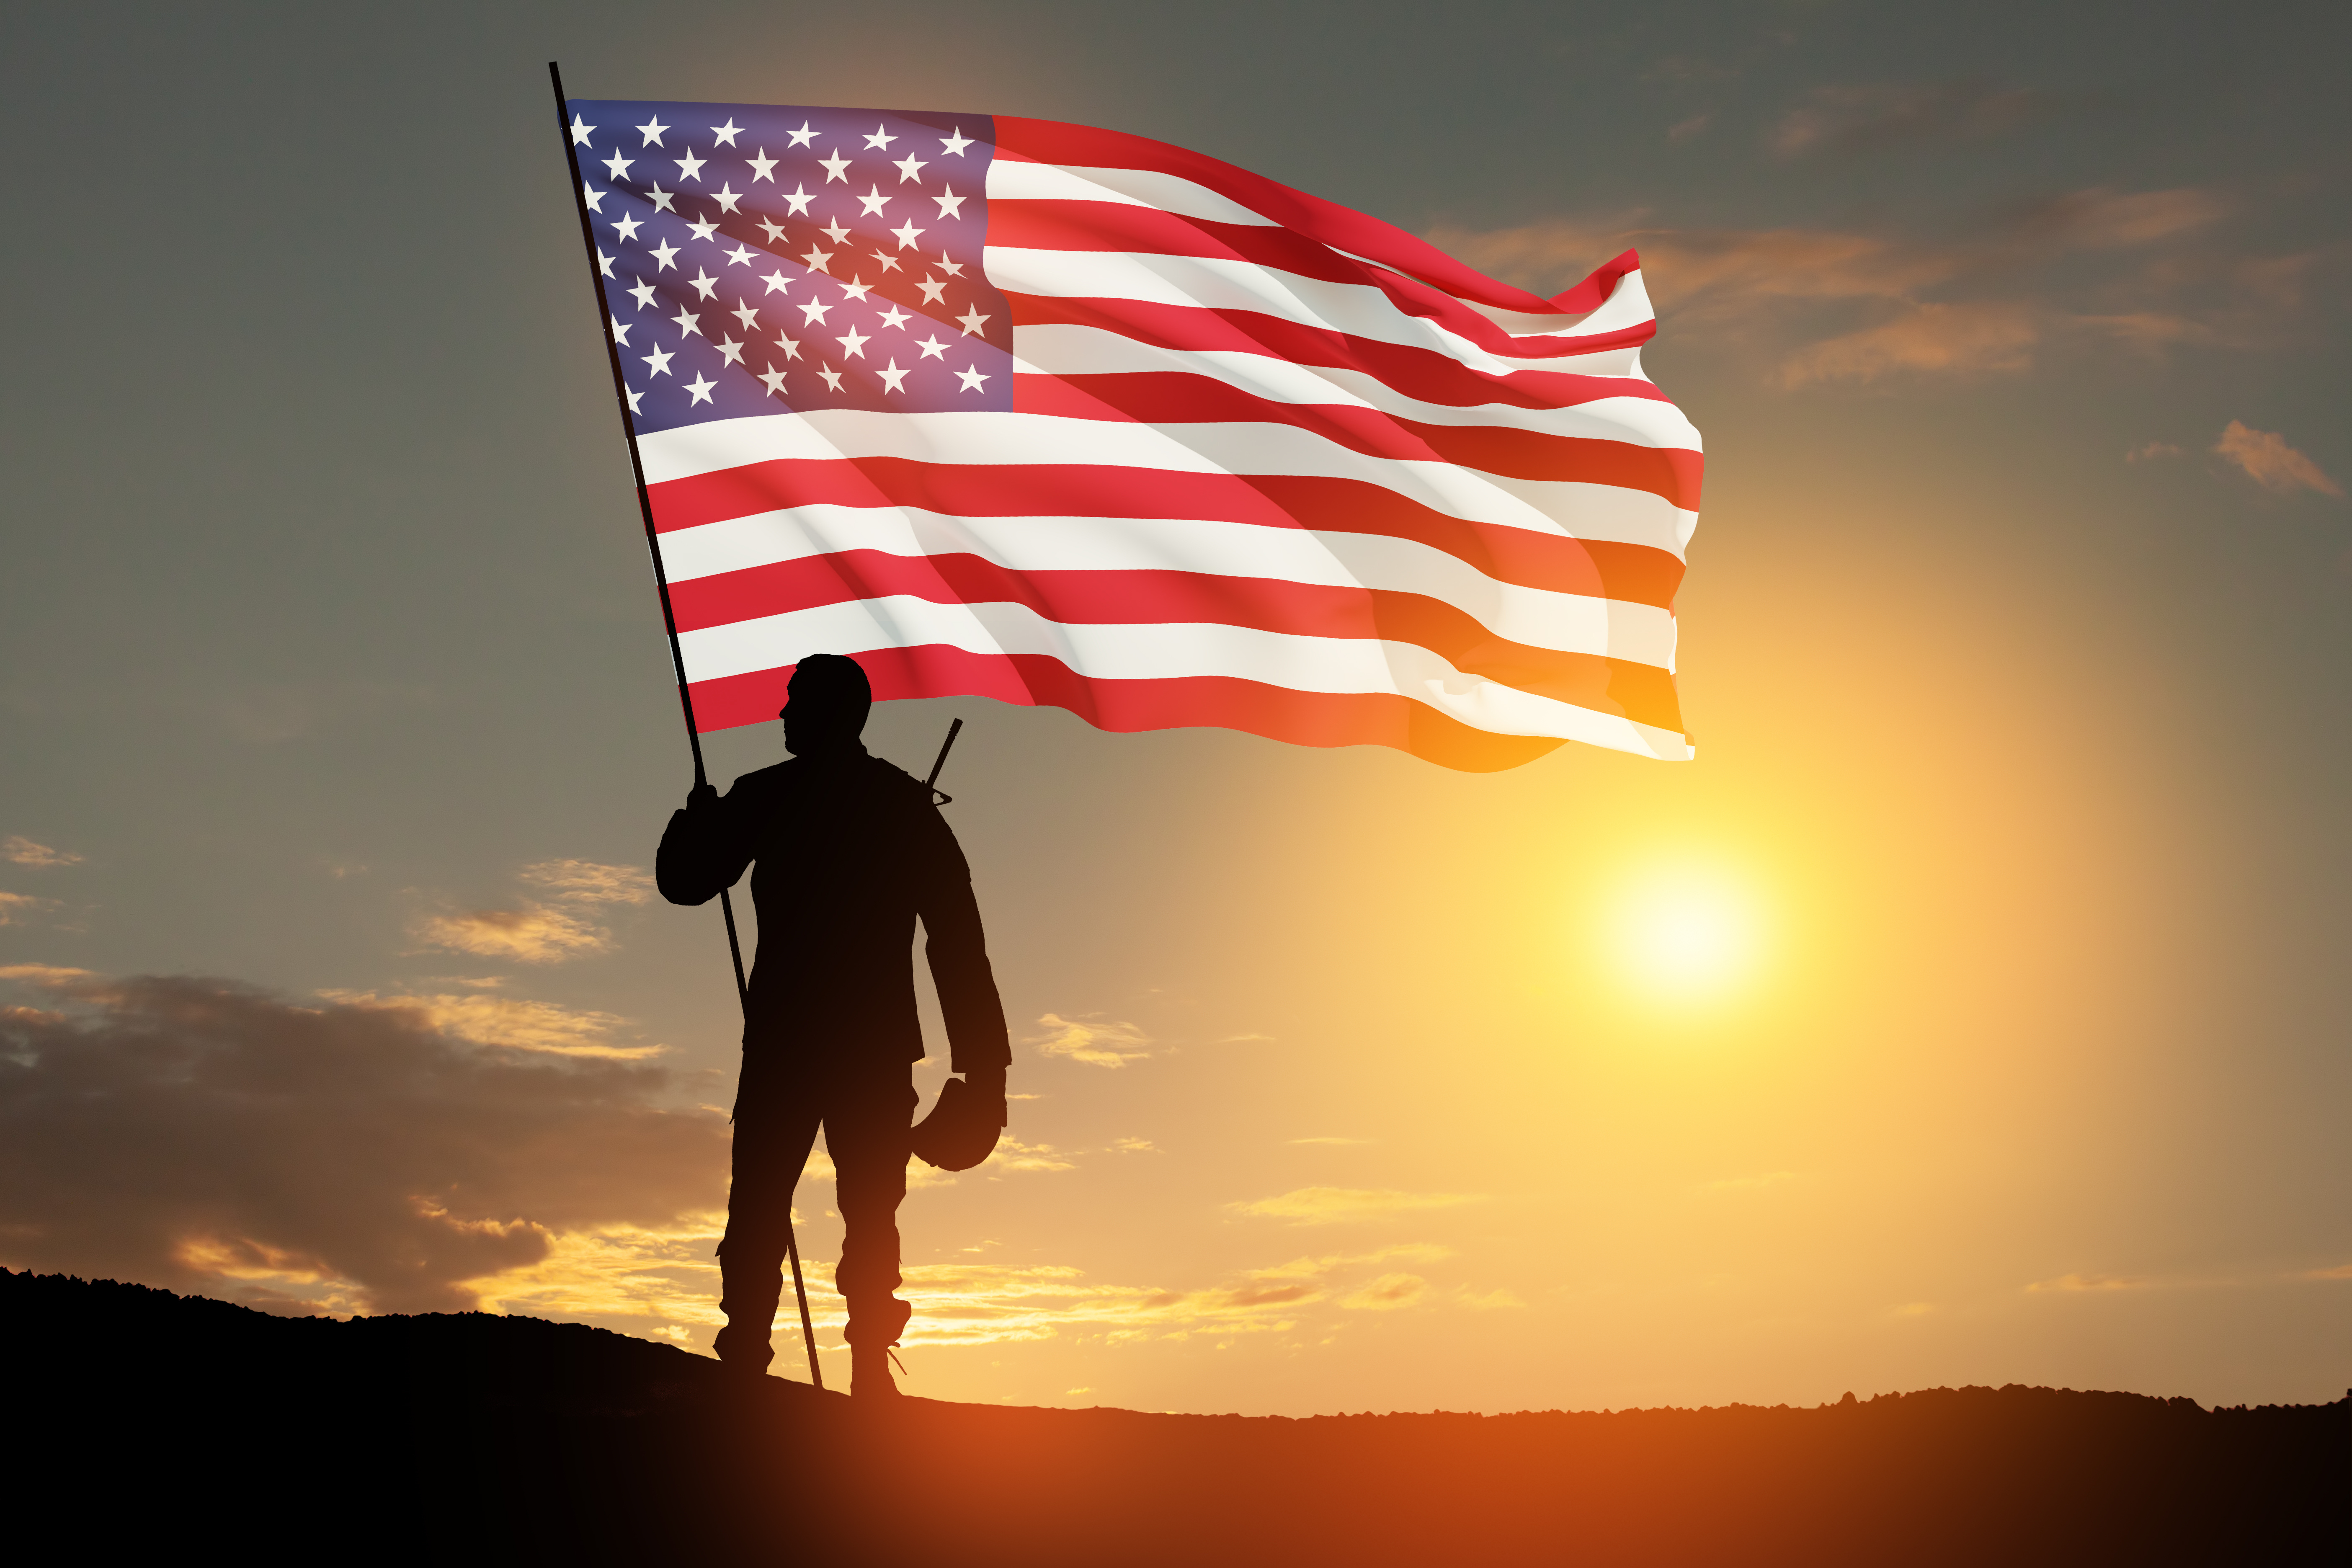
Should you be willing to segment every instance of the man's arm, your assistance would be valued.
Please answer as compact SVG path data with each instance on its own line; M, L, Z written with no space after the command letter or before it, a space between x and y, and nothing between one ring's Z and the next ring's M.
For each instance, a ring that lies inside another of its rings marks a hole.
M950 1070L963 1075L978 1088L1001 1093L1010 1060L1008 1030L986 949L984 934L965 858L942 817L927 805L921 834L919 909L925 931L925 952L942 1008L950 1047Z
M706 783L692 789L686 806L672 815L656 853L656 873L657 888L667 900L680 905L701 905L739 880L752 858L755 844L740 780L725 798Z

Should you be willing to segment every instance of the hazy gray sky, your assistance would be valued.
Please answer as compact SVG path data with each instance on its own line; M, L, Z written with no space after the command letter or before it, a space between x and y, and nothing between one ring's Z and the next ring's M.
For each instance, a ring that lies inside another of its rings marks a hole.
M708 1343L704 1277L734 1012L716 913L647 903L635 882L688 770L544 72L558 58L575 95L972 110L1101 123L1191 146L1422 232L1501 278L1557 289L1631 243L1662 310L1647 368L1708 437L1707 497L1680 607L1688 766L1570 748L1507 775L1456 775L1386 752L1310 752L1216 731L1105 736L1065 714L943 700L878 710L873 749L919 772L952 715L968 720L950 775L1016 1036L1020 1150L909 1201L909 1254L967 1329L918 1347L916 1391L961 1397L1277 1411L1805 1400L1937 1383L2034 1381L2238 1400L2334 1398L2352 1379L2352 1071L2346 1037L2352 535L2345 297L2352 229L2341 6L1813 5L547 6L15 6L0 56L16 192L7 267L6 551L0 591L0 965L16 966L0 1260L349 1309L486 1300ZM1642 996L1607 956L1643 879L1671 873L1734 887L1759 932L1747 989L1696 1012ZM770 730L712 738L721 779L780 755ZM821 1182L802 1201L818 1257L834 1246Z

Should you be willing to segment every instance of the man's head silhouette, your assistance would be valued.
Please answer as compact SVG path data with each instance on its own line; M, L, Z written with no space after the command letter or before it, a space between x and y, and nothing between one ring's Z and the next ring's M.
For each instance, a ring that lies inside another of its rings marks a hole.
M814 653L801 659L788 687L788 701L782 712L786 749L798 757L821 756L853 750L857 745L872 703L871 685L861 667L850 657Z

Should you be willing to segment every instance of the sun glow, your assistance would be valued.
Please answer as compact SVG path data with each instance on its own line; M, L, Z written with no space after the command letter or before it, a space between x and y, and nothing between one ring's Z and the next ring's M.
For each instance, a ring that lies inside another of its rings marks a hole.
M1759 925L1754 898L1734 879L1720 873L1694 868L1656 868L1628 882L1606 915L1611 947L1626 980L1647 994L1688 1003L1713 999L1736 987L1754 970L1759 950Z

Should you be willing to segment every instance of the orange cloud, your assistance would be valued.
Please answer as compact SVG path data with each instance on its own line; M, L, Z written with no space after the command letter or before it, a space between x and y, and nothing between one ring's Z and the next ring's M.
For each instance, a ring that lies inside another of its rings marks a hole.
M1985 217L1958 242L1835 229L1685 229L1627 221L1587 224L1560 218L1492 231L1437 226L1426 237L1483 270L1542 293L1553 293L1602 259L1632 247L1643 258L1643 283L1677 336L1700 327L1712 341L1773 360L1769 379L1791 388L1837 382L2021 373L2032 367L2038 348L2053 342L2110 346L2153 357L2187 344L2252 345L2276 334L2282 314L2296 308L2309 256L2259 260L2219 256L2205 234L2229 208L2216 193L2192 187L2134 193L2097 186ZM2093 258L2063 271L2055 264L2072 256Z
M431 1027L471 1043L565 1056L635 1061L661 1054L667 1047L613 1045L606 1037L614 1027L626 1022L615 1015L542 1002L478 994L392 995L330 989L319 994L327 1000L354 1007L413 1010Z
M520 910L491 910L425 917L413 929L413 935L425 945L486 957L509 959L528 963L552 963L583 954L605 951L610 945L610 931L590 925L563 911L534 904Z
M1126 1022L1098 1023L1089 1017L1073 1020L1050 1013L1041 1016L1037 1022L1050 1032L1030 1037L1026 1043L1035 1045L1042 1055L1064 1057L1073 1060L1109 1068L1119 1068L1150 1054L1151 1040L1138 1026Z
M2029 1293L2075 1293L2127 1290L2149 1288L2154 1282L2144 1279L2070 1273L2052 1279L2033 1282L2024 1287Z
M1391 1310L1413 1306L1423 1298L1427 1282L1419 1276L1399 1273L1391 1273L1381 1276L1340 1300L1338 1304L1347 1310Z
M2335 497L2344 496L2344 489L2308 457L2288 445L2282 436L2252 429L2232 419L2213 449L2264 488L2285 494L2305 489Z
M579 859L555 859L525 866L520 875L522 881L545 890L549 895L568 901L590 904L608 903L644 904L654 895L654 879L641 868L604 864Z
M85 858L80 854L59 850L20 836L11 836L0 841L0 856L18 865L38 868L62 867L81 862Z
M2011 303L1981 302L1973 304L1923 304L1884 324L1819 343L1792 355L1782 363L1780 380L1790 388L1825 380L1847 379L1867 382L1898 372L1968 374L2027 369L2042 332L2029 309Z
M610 950L611 933L572 911L609 904L635 905L648 901L654 890L653 879L640 868L567 858L537 862L520 869L520 880L545 892L554 902L528 902L519 909L497 909L425 916L412 927L412 936L429 947L537 964L559 963L581 955Z
M2125 458L2126 463L2137 463L2182 456L2182 448L2174 444L2163 442L2150 442L2143 446L2126 452Z
M1528 1305L1524 1300L1509 1289L1499 1288L1484 1292L1475 1292L1465 1289L1457 1293L1456 1299L1462 1306L1474 1310L1492 1310L1523 1309Z
M26 924L61 907L58 900L7 891L0 890L0 926Z
M1366 1221L1457 1206L1485 1201L1481 1194L1417 1194L1391 1190L1366 1190L1313 1186L1252 1202L1227 1205L1234 1213L1247 1216L1287 1219L1297 1225Z

